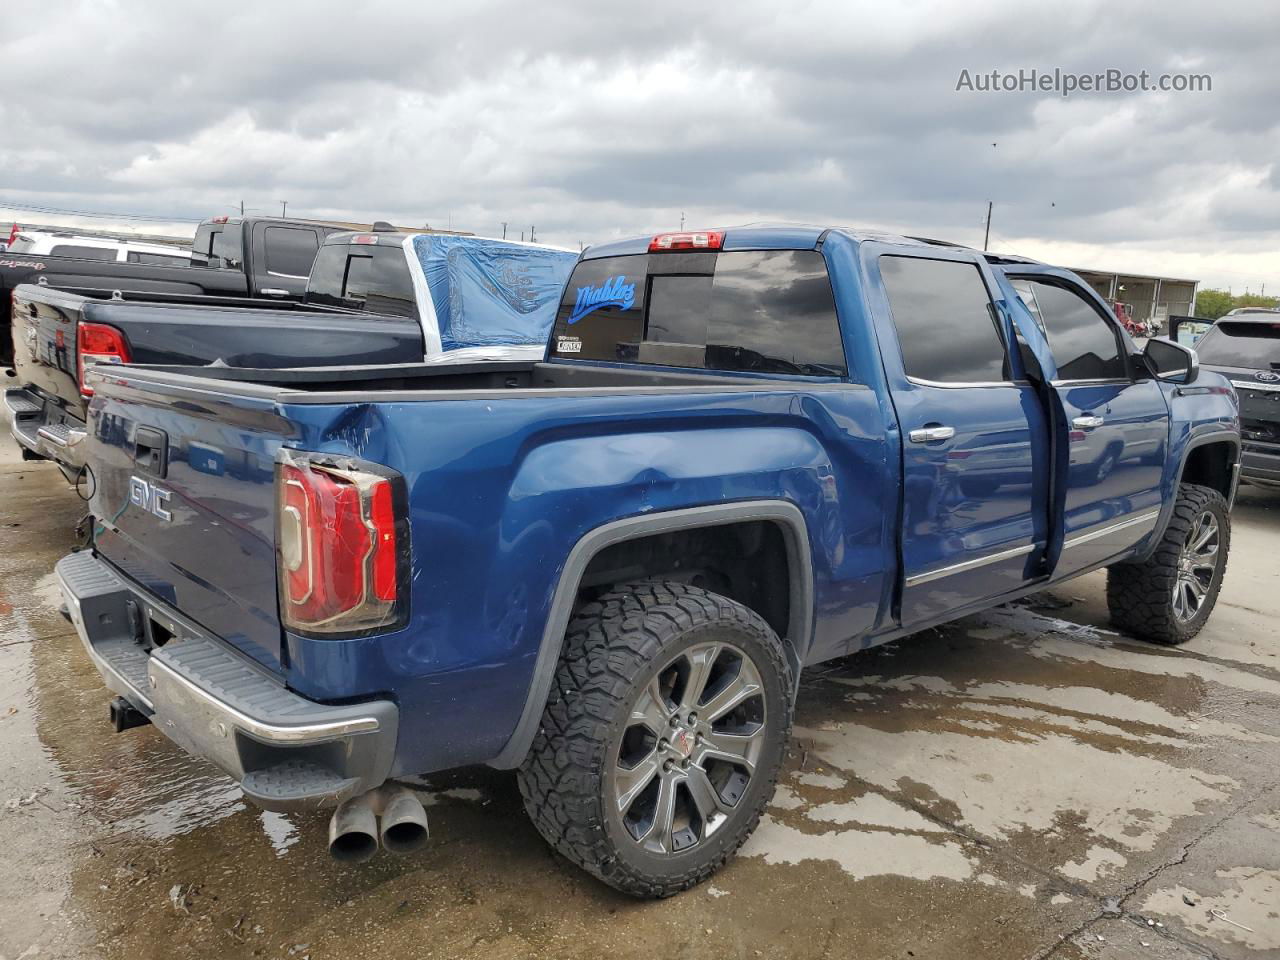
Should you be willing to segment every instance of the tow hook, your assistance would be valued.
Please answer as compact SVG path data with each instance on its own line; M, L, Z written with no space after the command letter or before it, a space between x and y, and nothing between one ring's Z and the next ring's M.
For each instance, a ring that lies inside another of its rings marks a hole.
M110 716L112 725L117 733L136 727L147 725L151 723L151 719L122 697L115 697L110 704Z

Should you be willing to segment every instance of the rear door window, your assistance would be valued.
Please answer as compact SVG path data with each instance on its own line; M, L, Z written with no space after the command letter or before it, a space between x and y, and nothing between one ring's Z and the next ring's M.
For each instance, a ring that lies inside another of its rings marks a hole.
M1066 381L1128 379L1127 363L1120 348L1120 339L1115 325L1090 302L1079 293L1059 284L1021 278L1013 285L1045 331L1057 366L1059 379Z
M977 266L967 262L884 255L878 261L898 335L906 374L914 380L956 385L1006 382L1011 379L1004 339L985 283Z
M100 261L115 261L118 257L118 248L85 246L69 244L56 244L51 247L50 255Z
M626 256L579 262L567 286L556 321L552 353L560 357L758 373L845 377L847 370L832 291L823 255L811 249L712 253L697 252Z
M274 226L268 226L265 231L266 270L273 274L304 279L308 277L319 246L316 234L312 229Z

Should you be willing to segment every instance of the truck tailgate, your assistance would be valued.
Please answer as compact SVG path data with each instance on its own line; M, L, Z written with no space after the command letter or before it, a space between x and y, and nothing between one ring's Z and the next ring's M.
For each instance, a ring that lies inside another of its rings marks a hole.
M83 418L84 414L79 390L76 349L80 299L43 287L23 286L12 297L14 361L17 378L11 384L37 388L43 396L54 398L76 417Z
M273 492L274 456L291 427L279 417L273 403L241 385L235 395L149 383L135 386L126 367L92 379L99 386L89 409L87 452L92 471L90 508L95 518L97 552L134 581L270 669L281 669L281 634L277 604Z

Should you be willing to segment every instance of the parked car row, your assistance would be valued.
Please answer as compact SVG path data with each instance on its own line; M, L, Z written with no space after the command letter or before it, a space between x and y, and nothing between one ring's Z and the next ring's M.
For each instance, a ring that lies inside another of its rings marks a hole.
M215 364L252 368L343 366L406 363L469 363L483 360L540 359L561 288L578 255L550 247L464 236L398 233L389 228L367 233L322 233L320 228L218 222L215 237L260 235L268 263L283 268L274 231L293 231L324 240L287 269L308 269L310 275L299 302L147 291L94 296L42 284L17 286L12 296L15 385L4 390L14 436L26 457L52 459L72 481L83 471L87 403L92 394L84 375L94 364ZM223 262L241 263L225 240L213 239Z
M154 297L95 298L26 285L17 290L20 369L79 415L77 448L87 475L92 542L56 565L69 616L109 689L116 729L147 723L233 777L249 800L272 811L331 806L330 852L347 861L416 848L426 839L426 811L399 779L475 763L515 770L530 819L563 856L618 889L644 898L672 895L712 875L754 831L779 777L803 670L1106 567L1111 618L1126 632L1172 645L1193 638L1211 614L1225 573L1241 450L1238 398L1227 378L1199 367L1192 349L1156 338L1139 351L1106 302L1070 271L934 242L840 228L755 226L639 237L591 247L579 256L467 238L342 234L323 241L301 307L272 312L257 303L157 302ZM537 356L508 353L528 318L550 305Z

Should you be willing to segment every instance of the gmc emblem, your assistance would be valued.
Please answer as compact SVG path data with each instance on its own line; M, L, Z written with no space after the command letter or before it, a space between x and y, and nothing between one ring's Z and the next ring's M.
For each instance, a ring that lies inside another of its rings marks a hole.
M137 506L164 521L171 521L171 513L165 506L170 498L170 492L161 488L138 476L132 475L129 482L129 499L131 504Z

